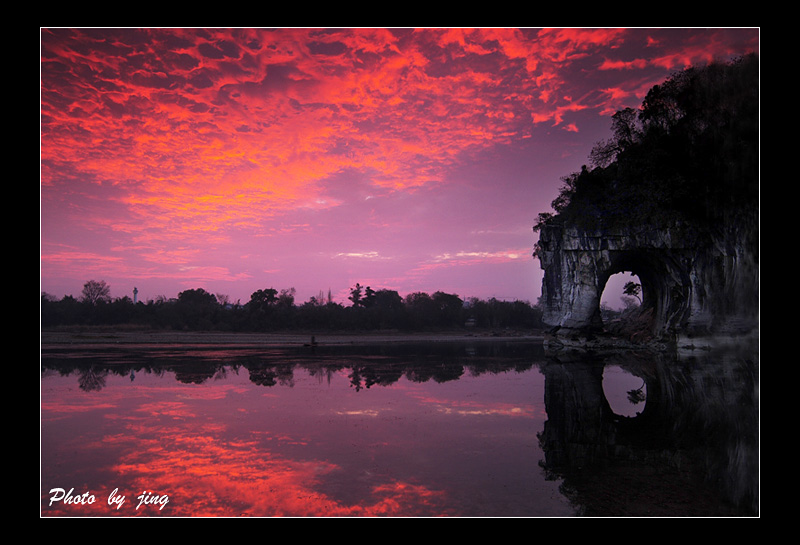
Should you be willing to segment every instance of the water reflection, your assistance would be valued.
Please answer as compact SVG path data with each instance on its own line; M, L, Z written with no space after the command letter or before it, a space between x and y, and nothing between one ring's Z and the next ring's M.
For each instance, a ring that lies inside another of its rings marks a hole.
M757 513L757 460L756 365L753 359L712 354L693 356L546 354L540 344L498 343L264 348L176 347L47 350L42 353L42 515L47 516L487 516L753 515ZM50 502L52 488L95 493L97 501L87 506ZM162 509L146 504L137 509L139 494L170 494ZM108 496L116 487L127 499L120 508L108 505ZM617 407L620 395L636 403L633 413Z
M685 355L623 354L589 358L585 353L565 354L548 360L543 367L548 418L541 436L545 459L542 465L552 477L563 479L562 490L585 515L669 516L678 513L688 516L729 516L758 513L758 450L757 367L755 361L736 351ZM627 393L639 403L646 391L646 402L632 414L621 414L612 408L606 396L604 370L619 367L638 379L642 386ZM718 491L726 501L720 504Z
M645 381L618 365L605 365L603 371L603 391L612 411L619 416L633 417L640 413L645 403L647 398Z

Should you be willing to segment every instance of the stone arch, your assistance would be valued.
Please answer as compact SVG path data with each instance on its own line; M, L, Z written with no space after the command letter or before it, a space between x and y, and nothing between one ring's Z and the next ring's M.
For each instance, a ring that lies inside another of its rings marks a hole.
M747 255L739 255L741 245L708 237L702 240L688 229L672 229L654 230L645 228L629 231L591 231L555 225L542 229L536 253L544 271L542 290L543 321L557 337L579 341L588 335L604 331L599 307L603 290L610 277L618 272L629 271L638 276L642 287L643 305L651 314L651 336L658 339L674 341L680 338L696 337L725 331L748 332L757 324L757 314L753 314L754 306L747 302L757 296L757 272Z

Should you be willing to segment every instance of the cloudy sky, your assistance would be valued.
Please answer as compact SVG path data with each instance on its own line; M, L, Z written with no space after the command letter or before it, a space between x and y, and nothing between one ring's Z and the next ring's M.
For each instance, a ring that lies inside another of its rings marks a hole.
M181 290L199 288L246 302L256 289L295 287L298 305L322 291L343 304L355 283L407 293L443 291L467 297L537 300L543 272L531 255L537 236L531 229L539 213L550 211L563 177L586 165L592 145L610 135L610 116L622 107L639 107L648 89L682 68L759 50L759 29L463 28L113 29L41 28L40 249L40 288L49 295L78 295L87 279L107 281L113 297L131 296L137 286L140 300L177 296Z

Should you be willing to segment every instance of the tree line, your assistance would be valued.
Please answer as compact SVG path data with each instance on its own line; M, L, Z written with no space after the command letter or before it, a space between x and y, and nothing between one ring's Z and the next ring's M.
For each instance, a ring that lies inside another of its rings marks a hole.
M109 285L103 281L86 281L79 299L69 295L59 299L45 293L41 297L41 327L46 328L64 326L132 326L174 330L248 332L293 330L312 331L340 331L397 330L420 331L472 327L486 329L540 329L542 313L538 306L524 301L503 301L493 298L486 300L475 298L463 299L457 295L438 291L434 293L414 292L402 297L396 290L375 289L357 284L350 290L349 305L333 302L329 293L327 299L322 293L301 304L296 304L294 288L278 290L269 287L252 293L249 301L231 303L225 295L213 294L201 288L185 290L170 300L165 297L136 303L129 297L111 298Z

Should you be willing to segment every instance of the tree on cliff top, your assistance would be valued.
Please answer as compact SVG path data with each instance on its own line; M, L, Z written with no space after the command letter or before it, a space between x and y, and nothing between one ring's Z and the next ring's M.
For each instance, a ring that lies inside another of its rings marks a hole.
M715 63L678 72L649 91L640 109L622 109L612 117L612 137L596 144L590 156L592 167L562 178L563 185L552 206L555 213L540 213L537 229L551 222L562 221L588 228L682 219L694 222L713 222L728 209L751 209L758 204L759 73L758 56L752 54L728 63Z

